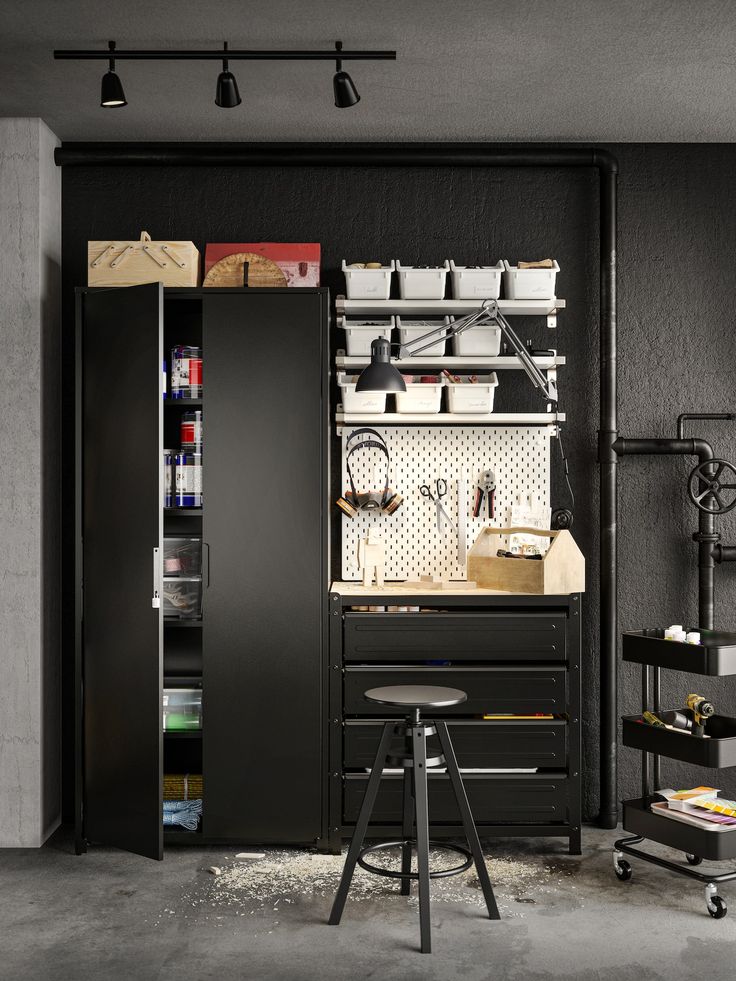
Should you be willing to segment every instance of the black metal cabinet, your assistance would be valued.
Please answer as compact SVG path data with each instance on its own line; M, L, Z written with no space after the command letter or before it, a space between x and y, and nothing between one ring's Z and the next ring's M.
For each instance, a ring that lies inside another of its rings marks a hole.
M376 594L362 595L358 585L334 584L330 597L330 848L339 849L341 837L351 835L377 745L379 722L395 713L366 701L362 694L371 687L401 683L446 685L464 690L468 701L435 714L447 720L481 837L522 835L567 837L572 854L581 849L580 596L531 596L475 593L432 595L391 593L390 603L427 608L423 613L366 613L351 609L376 604ZM392 837L401 824L402 781L389 772L382 779L369 834ZM460 821L444 774L435 773L429 783L430 813L434 837L453 837L459 833ZM533 715L553 715L552 719L484 719L484 715Z
M153 284L141 287L78 290L77 371L78 583L77 626L77 848L99 841L160 859L165 841L320 844L327 833L324 799L325 584L329 582L326 495L328 292L320 289L166 289ZM162 397L161 364L175 342L203 347L203 508L186 511L163 508L163 446L175 447L182 405ZM169 622L160 607L163 537L182 534L203 538L203 600L201 621ZM185 771L203 773L203 817L198 833L161 832L162 774ZM162 732L162 688L187 684L203 688L203 730L178 740Z

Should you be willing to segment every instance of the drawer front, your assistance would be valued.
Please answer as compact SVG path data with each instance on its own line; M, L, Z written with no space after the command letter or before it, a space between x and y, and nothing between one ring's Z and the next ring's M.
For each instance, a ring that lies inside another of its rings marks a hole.
M557 666L504 668L496 667L399 667L382 665L378 666L346 667L344 674L344 711L348 715L401 717L407 713L367 701L363 697L365 691L372 688L391 685L433 685L459 688L468 694L467 702L432 713L431 716L470 715L477 716L486 713L530 714L535 713L560 714L566 712L566 668Z
M472 769L498 767L534 767L564 769L566 764L567 723L563 720L552 720L505 722L455 720L449 722L448 727L460 768ZM347 721L344 730L344 769L354 769L373 766L382 728L382 721ZM428 739L430 757L440 752L436 736ZM392 746L393 750L402 748L404 740L397 735Z
M568 788L566 777L531 776L514 778L473 775L463 775L463 781L474 818L477 823L547 823L568 821ZM461 819L449 780L445 774L430 774L428 783L430 832L432 823L459 823ZM372 823L397 823L401 821L403 798L403 781L401 775L384 777L381 782L372 816ZM357 820L367 783L367 774L346 776L344 792L344 822L353 823Z
M344 657L347 662L390 662L446 660L519 661L561 661L565 659L565 638L566 616L561 613L524 613L392 614L346 613L344 623Z

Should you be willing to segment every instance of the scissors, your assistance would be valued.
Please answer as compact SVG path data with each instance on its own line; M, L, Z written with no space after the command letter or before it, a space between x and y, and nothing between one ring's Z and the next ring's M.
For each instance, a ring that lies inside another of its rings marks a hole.
M451 529L455 530L455 527L449 517L442 503L442 497L447 496L447 481L441 478L437 478L435 482L435 495L427 484L421 485L420 490L421 494L435 504L436 512L437 530L441 535L443 523L446 523Z

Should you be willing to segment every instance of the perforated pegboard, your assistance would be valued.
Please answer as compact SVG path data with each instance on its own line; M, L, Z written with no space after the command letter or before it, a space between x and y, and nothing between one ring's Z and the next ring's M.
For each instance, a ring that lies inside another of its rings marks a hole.
M385 438L391 457L390 485L404 496L404 504L391 516L377 512L361 512L353 519L342 517L342 578L347 581L361 579L357 558L358 541L374 527L384 540L386 557L385 580L402 580L424 574L456 579L466 579L466 568L458 562L458 535L451 529L437 533L435 506L420 494L420 486L425 483L433 487L436 478L441 477L448 482L448 492L443 502L453 524L457 527L458 507L458 478L465 478L467 486L466 513L468 551L486 523L501 527L509 522L511 504L530 500L535 506L548 507L550 492L550 443L553 427L502 428L498 427L381 427L379 420L372 427ZM381 489L385 472L384 456L375 450L362 450L352 456L351 465L357 490ZM496 482L495 519L489 522L485 506L478 519L472 517L476 481L486 468L494 471ZM342 470L343 490L348 488L345 448L348 437L356 427L344 427L342 435Z

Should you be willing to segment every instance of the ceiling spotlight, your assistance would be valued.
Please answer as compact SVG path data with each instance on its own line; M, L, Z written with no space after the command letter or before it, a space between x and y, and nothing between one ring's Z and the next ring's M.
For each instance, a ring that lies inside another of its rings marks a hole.
M101 99L100 106L105 108L126 106L127 102L121 81L115 71L115 61L114 57L109 57L109 71L103 76L101 84ZM111 53L115 51L115 41L109 41L109 49Z
M242 101L240 97L236 80L234 76L229 70L228 63L228 59L224 58L222 63L223 69L219 75L217 81L215 104L219 107L226 108L233 108L239 105ZM224 41L224 51L227 52L228 47L228 43Z
M360 101L360 97L350 75L346 72L342 70L342 60L338 57L336 60L336 72L333 78L333 84L335 100L335 106L339 108L345 108L350 107L356 104ZM335 46L338 53L342 51L342 41L336 41Z

